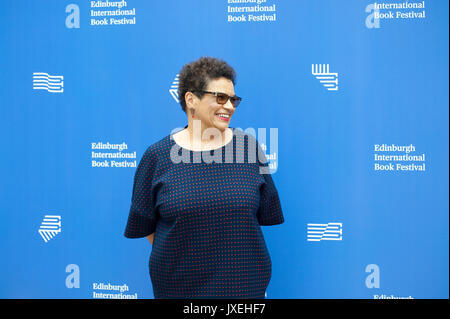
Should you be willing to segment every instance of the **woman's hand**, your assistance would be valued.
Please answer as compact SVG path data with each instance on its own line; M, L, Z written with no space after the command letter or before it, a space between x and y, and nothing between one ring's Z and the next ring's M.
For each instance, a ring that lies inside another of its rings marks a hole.
M156 233L153 233L145 237L147 238L147 239L150 243L151 244L153 245L154 235Z

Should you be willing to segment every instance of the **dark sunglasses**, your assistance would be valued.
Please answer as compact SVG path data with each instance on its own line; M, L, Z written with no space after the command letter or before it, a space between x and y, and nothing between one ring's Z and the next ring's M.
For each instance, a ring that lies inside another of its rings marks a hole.
M236 108L240 103L242 99L240 97L236 96L230 96L224 93L217 92L203 91L192 91L195 92L207 93L212 94L216 96L216 100L218 104L226 104L229 99L234 108Z

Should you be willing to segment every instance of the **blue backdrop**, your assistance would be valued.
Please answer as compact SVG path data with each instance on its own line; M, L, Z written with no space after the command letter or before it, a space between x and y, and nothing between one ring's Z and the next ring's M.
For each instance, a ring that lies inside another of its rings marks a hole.
M0 2L0 90L2 150L0 248L1 298L100 298L102 292L122 297L154 298L147 266L152 246L145 239L127 240L123 235L129 209L135 167L92 167L93 153L111 153L119 150L92 149L92 143L127 144L122 153L137 153L127 163L138 162L147 147L188 122L170 89L183 65L205 55L225 59L237 72L236 94L244 98L231 122L230 127L278 129L277 170L272 176L279 193L285 219L282 225L261 227L272 259L272 276L266 298L449 298L449 210L448 86L449 36L448 1L435 0L417 1L386 0L375 5L369 0L254 1L198 0L146 1L130 0L124 3L101 1L8 1ZM339 223L339 240L308 241L309 224ZM315 66L329 65L330 87L314 70ZM381 149L394 146L414 146L413 152ZM390 165L394 170L377 170L377 165ZM39 230L56 230L46 238Z

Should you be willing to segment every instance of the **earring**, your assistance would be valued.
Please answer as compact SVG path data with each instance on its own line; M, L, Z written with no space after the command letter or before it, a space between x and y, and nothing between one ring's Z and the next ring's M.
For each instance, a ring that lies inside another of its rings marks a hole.
M192 118L194 118L195 109L192 109L191 113L192 111Z

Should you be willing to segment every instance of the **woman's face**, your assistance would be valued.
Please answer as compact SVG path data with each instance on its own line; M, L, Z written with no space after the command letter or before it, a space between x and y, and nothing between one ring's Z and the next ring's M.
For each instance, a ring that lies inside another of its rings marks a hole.
M232 116L235 110L229 99L225 104L217 104L216 96L206 92L201 99L195 97L193 101L193 106L195 109L194 119L202 121L202 130L205 128L214 127L223 132L228 128ZM213 92L224 93L230 96L235 96L234 86L231 80L222 77L217 79L211 80L205 91ZM220 113L223 116L219 116Z

